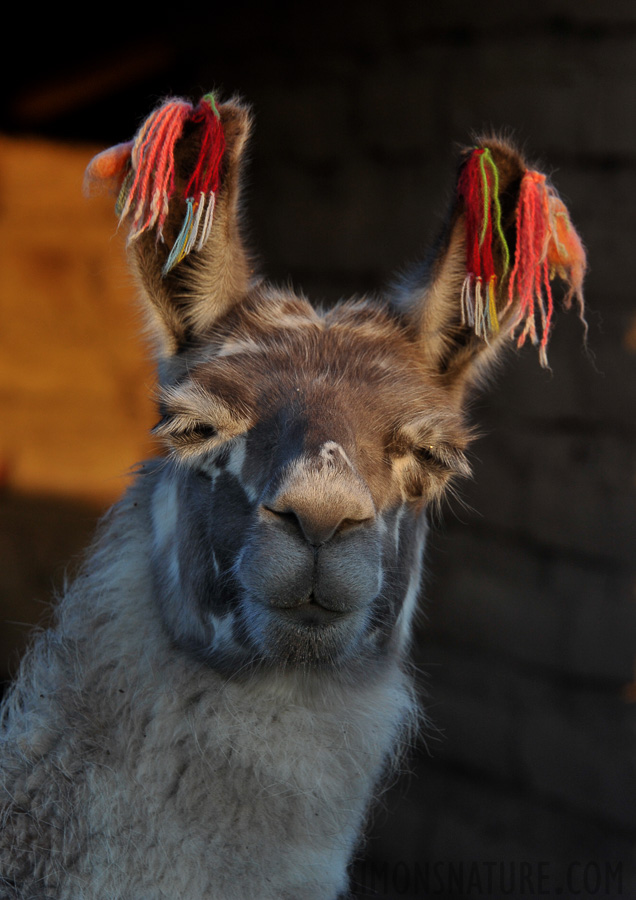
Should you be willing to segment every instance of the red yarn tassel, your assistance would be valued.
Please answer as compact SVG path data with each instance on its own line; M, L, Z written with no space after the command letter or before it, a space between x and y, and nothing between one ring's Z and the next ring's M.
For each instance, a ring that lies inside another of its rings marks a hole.
M199 155L193 172L185 191L187 210L186 218L164 267L164 275L168 272L195 247L199 251L208 239L212 226L216 197L220 181L220 171L225 148L225 139L218 112L212 94L208 94L201 101L190 117L190 121L201 126L202 134Z
M527 171L522 179L517 214L517 237L514 263L509 279L507 308L517 301L518 307L513 326L513 332L519 323L524 323L517 342L522 347L527 337L538 347L541 364L547 366L547 347L554 308L553 297L550 282L557 274L568 285L568 291L565 300L567 306L571 305L573 297L577 298L582 320L584 312L582 286L586 263L585 253L565 206L552 187L546 183L546 176L536 171Z
M203 132L200 151L196 166L185 192L186 197L196 197L202 194L207 195L218 191L220 176L220 168L225 146L225 140L220 121L220 117L214 101L213 95L209 94L202 99L191 118L192 122L202 125Z
M496 302L499 278L495 264L494 255L495 239L499 245L503 269L501 277L505 276L508 267L509 253L501 225L501 211L499 203L498 172L490 151L485 148L474 150L465 164L458 182L458 195L464 202L466 237L466 263L467 273L462 292L462 322L473 327L476 333L485 338L499 331Z

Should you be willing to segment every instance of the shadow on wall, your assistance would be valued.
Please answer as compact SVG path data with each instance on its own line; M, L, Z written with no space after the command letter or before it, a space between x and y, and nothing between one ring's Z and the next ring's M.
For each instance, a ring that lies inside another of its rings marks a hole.
M104 510L93 504L56 497L20 494L5 489L0 492L0 558L6 562L0 568L0 616L3 624L0 630L0 681L7 681L15 672L34 625L45 626L50 622L54 593L61 588L66 576L71 578L93 534L97 519Z

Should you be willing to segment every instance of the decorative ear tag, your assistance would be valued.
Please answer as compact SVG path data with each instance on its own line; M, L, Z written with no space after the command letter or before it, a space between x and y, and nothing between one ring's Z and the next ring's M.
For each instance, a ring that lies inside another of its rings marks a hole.
M209 236L212 225L216 197L220 181L220 172L225 146L225 140L219 114L212 94L206 94L196 107L181 99L167 100L146 119L132 143L114 147L95 157L87 169L87 182L104 181L119 182L121 188L115 209L122 223L125 218L130 220L129 244L150 228L156 228L157 240L164 241L163 230L175 188L175 149L187 123L197 124L201 129L200 150L183 198L186 204L186 216L163 269L164 276L194 248L201 249Z
M499 319L508 309L517 306L510 324L510 334L520 329L517 344L522 347L527 337L538 347L541 365L547 366L547 348L554 307L551 282L557 276L568 286L564 302L568 309L576 297L580 317L584 323L583 279L586 267L586 254L564 203L542 173L526 169L521 181L516 212L516 240L513 265L510 269L510 254L502 228L497 167L488 148L476 148L468 157L458 181L458 196L464 203L466 227L466 274L461 297L462 323L473 328L476 334L486 339L499 331ZM502 284L508 277L507 300L498 317L497 299L502 296Z

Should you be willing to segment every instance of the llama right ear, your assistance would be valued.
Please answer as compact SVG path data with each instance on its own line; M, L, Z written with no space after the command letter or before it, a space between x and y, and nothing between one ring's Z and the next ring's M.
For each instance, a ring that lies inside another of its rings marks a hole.
M479 145L464 152L458 175L453 206L447 227L430 262L403 283L396 302L403 315L415 325L425 365L442 378L460 403L468 389L490 370L511 337L517 334L519 347L529 338L538 348L541 364L547 366L546 349L553 315L553 300L550 282L557 274L568 286L564 302L568 308L576 298L583 319L582 287L586 264L585 253L565 206L544 175L530 168L515 147L498 139L484 139Z
M128 243L134 270L138 275L150 315L152 328L159 340L159 357L168 357L201 338L248 290L253 271L240 234L238 206L242 160L251 122L248 110L236 99L218 106L210 93L196 106L178 98L166 101L145 120L133 142L108 149L91 161L85 177L88 189L99 183L118 194L116 210L129 231Z

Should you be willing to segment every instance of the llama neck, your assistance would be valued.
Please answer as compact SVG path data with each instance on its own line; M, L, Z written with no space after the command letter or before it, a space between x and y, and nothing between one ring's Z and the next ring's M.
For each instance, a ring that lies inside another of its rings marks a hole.
M156 614L148 568L149 546L148 503L136 486L115 510L104 538L62 607L63 631L78 642L76 693L70 704L87 724L81 739L95 766L88 775L90 794L97 799L88 815L88 827L98 834L101 822L118 822L124 837L110 835L92 851L91 860L121 854L130 854L130 834L151 829L150 842L163 850L151 863L162 870L164 883L184 898L208 895L242 898L270 896L263 887L263 873L269 873L273 896L282 896L282 886L298 878L297 895L321 897L335 895L346 884L346 867L377 783L396 750L414 708L409 683L397 660L387 661L376 676L357 686L319 672L312 682L283 671L242 678L227 678L174 646ZM141 872L148 866L148 844L144 841L139 862ZM274 847L287 846L288 868L273 851ZM100 710L88 709L86 697L101 697ZM334 883L326 894L322 882L328 870ZM227 870L219 869L219 859L228 859ZM239 888L232 886L242 872ZM107 888L116 896L116 883Z

